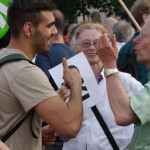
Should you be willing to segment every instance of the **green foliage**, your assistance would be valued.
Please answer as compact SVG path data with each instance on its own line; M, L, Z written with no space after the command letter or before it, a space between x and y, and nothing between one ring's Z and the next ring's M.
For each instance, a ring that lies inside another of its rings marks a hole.
M124 0L124 2L129 10L130 10L130 9L132 5L136 0Z
M91 8L95 8L99 10L99 12L105 12L107 16L118 13L118 12L123 11L123 10L118 1L119 0L54 0L54 1L58 7L64 14L68 23L72 23L76 21L77 16L81 16L82 15L84 19L85 14L86 15L90 15L89 9ZM126 3L128 8L130 8L130 7L135 0L125 0L125 4Z

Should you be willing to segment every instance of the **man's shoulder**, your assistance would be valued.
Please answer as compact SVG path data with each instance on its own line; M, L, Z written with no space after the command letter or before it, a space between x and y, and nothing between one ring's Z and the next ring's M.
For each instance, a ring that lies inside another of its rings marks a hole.
M28 59L26 55L20 51L15 49L3 49L1 53L0 51L0 59L1 59L7 56L13 56L13 58L14 60L9 62L9 59L8 62L3 64L0 69L1 69L1 73L2 71L6 78L8 77L8 79L12 79L12 80L19 74L25 73L24 69L25 70L28 72L37 72L35 71L39 68L35 65L29 60L28 62ZM12 55L14 54L15 54L17 55ZM10 59L12 59L11 57ZM18 59L19 58L21 59ZM33 71L30 71L31 70Z
M131 40L126 43L126 44L122 46L118 54L117 65L119 69L121 69L121 71L123 71L122 68L123 68L127 67L129 62L132 62L132 64L136 64L136 59L135 54L133 50L134 45L133 38Z
M126 44L122 46L119 52L119 55L123 54L127 54L133 47L134 45L133 39L131 39L131 40L126 43Z
M17 49L15 49L3 48L2 50L1 48L0 54L0 58L4 57L8 55L16 54L20 54L26 57L27 59L27 57L24 53Z

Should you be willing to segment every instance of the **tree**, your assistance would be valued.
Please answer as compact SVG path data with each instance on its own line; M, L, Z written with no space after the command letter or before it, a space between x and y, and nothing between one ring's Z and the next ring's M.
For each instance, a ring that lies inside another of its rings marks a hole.
M68 22L69 23L75 22L75 21L77 17L77 16L81 16L82 15L84 20L84 16L86 15L90 15L89 9L92 8L96 8L100 11L98 12L106 12L107 15L113 14L117 9L118 11L117 5L114 5L115 0L60 0L62 1L58 0L54 0L54 1L58 7L64 14L66 18L66 19Z
M105 12L107 17L108 16L117 14L121 15L122 13L126 15L126 14L123 9L120 5L118 1L119 0L54 0L54 1L58 7L64 14L68 23L72 23L77 21L76 20L77 17L82 15L84 21L85 15L90 15L89 9L91 8L95 8L99 10L99 12ZM127 7L129 10L135 0L125 0L124 2L127 6Z
M129 10L130 10L133 4L136 0L124 0L124 3ZM123 7L122 10L121 8L119 12L122 19L124 19L128 20L129 18L127 14L124 10Z

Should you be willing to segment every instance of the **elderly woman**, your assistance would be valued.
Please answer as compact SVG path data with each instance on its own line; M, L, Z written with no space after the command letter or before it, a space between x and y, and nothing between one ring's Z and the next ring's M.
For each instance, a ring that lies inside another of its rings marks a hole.
M134 126L133 124L129 126L123 127L117 125L113 114L109 104L106 86L106 82L105 77L103 71L103 65L98 55L97 56L97 51L95 47L98 39L102 34L106 32L104 28L104 27L99 24L87 22L88 23L83 23L77 28L73 37L70 44L72 48L74 48L78 53L82 51L85 55L95 75L95 77L99 86L99 90L101 91L103 96L99 98L99 102L96 106L101 114L110 131L118 146L120 150L127 150L131 141L132 136L133 134ZM107 137L91 109L89 108L86 113L89 115L84 114L84 118L83 120L81 129L76 138L68 140L68 141L64 143L63 150L111 150L113 149L107 138ZM131 95L136 92L143 88L141 84L129 75L130 74L120 72L121 79L124 86L129 95Z

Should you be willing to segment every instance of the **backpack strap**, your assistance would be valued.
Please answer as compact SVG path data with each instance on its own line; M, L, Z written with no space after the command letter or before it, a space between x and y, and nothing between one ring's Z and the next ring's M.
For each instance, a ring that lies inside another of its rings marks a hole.
M95 115L95 116L97 119L104 132L108 139L113 149L114 150L119 150L119 148L116 142L109 129L107 126L107 125L104 120L97 108L95 104L93 107L91 107L92 110Z
M20 122L16 124L16 126L11 129L6 135L2 137L1 141L4 142L9 139L10 136L19 128L26 119L29 114L29 112Z
M21 54L16 54L18 53L14 54L11 54L4 57L0 59L0 67L5 64L11 62L22 60L28 61L30 63L35 65L33 62L28 59L23 55Z
M23 60L28 61L30 63L35 65L32 61L28 60L24 55L20 54L16 54L18 53L14 54L11 54L4 57L0 59L0 67L5 64L8 63L16 61ZM9 138L22 124L26 119L30 113L29 111L22 120L21 118L21 121L18 122L15 127L12 128L6 135L2 137L1 141L5 142L5 141L9 139Z

